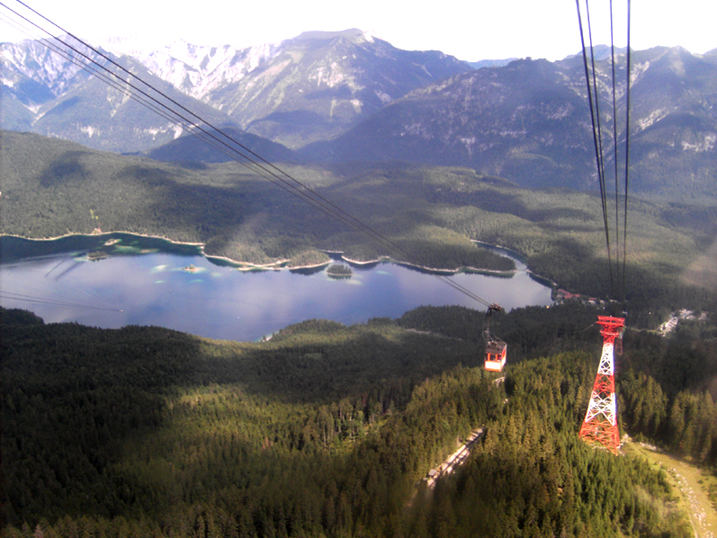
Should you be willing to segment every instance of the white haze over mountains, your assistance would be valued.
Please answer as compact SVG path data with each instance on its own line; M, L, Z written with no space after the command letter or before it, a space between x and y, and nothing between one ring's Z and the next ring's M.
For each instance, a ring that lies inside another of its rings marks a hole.
M124 36L123 41L131 41L133 49L155 50L180 38L192 43L213 46L229 45L239 49L290 39L308 30L337 31L349 28L359 28L404 50L438 50L465 61L528 57L556 60L578 52L579 40L575 2L563 0L505 0L501 2L446 0L439 5L405 0L365 0L359 3L336 2L332 0L268 0L261 2L239 2L228 0L204 0L200 3L188 0L125 0L118 6L95 0L28 0L32 7L79 36L96 45L112 49L108 36ZM717 47L714 23L717 18L717 2L702 0L637 0L632 3L632 43L635 50L659 46L682 46L694 53L701 54ZM593 2L591 8L594 43L609 43L608 2ZM614 0L616 45L625 46L626 0ZM3 40L14 41L23 37L3 14L0 18L0 34ZM7 0L10 7L15 6L14 0Z
M170 44L151 50L137 46L133 41L114 37L105 48L117 56L128 55L140 61L151 73L192 97L203 100L213 91L238 81L280 52L282 43L267 43L244 48L239 48L228 45L219 46L194 44L184 40L176 40ZM374 42L374 37L360 30L355 29L339 32L305 32L299 37L313 37L324 38L333 34L345 36L349 33L355 41Z
M217 46L205 46L192 44L180 39L169 45L150 51L129 47L127 42L115 41L110 51L118 55L127 54L139 60L151 73L168 82L185 93L201 100L214 90L240 80L247 74L258 67L262 61L270 58L276 49L277 45L267 44L241 49L229 45Z

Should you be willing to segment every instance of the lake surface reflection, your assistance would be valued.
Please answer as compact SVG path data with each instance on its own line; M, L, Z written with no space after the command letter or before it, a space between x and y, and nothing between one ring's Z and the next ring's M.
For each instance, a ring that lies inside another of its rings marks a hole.
M73 322L106 328L118 328L128 324L161 326L207 337L247 341L260 338L293 323L314 318L330 319L347 324L363 322L373 317L400 317L404 312L421 305L460 305L480 309L484 307L452 288L436 276L389 263L381 263L369 268L352 267L352 278L336 280L328 276L325 269L309 275L287 271L241 272L230 266L217 265L198 253L165 252L157 248L156 240L147 248L137 236L118 235L113 246L104 246L101 254L89 249L60 252L42 254L34 241L33 257L9 256L7 247L3 249L3 262L0 266L0 304L5 307L31 310L48 322ZM480 296L500 304L507 310L521 306L551 304L550 288L532 279L523 264L515 259L518 270L512 278L505 278L475 274L457 274L448 277Z

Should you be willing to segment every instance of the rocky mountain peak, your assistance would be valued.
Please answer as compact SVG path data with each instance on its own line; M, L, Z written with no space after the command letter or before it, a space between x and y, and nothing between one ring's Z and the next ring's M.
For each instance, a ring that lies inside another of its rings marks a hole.
M74 82L76 77L82 72L82 68L75 64L70 59L52 52L48 47L38 40L27 40L17 43L0 43L0 63L2 74L2 84L9 89L19 90L22 85L34 87L32 92L14 92L21 101L31 106L40 104L49 98L60 94L68 89Z
M313 31L305 32L296 37L287 41L306 42L328 41L338 39L344 40L355 44L370 43L374 42L374 38L360 29L353 28L348 30L338 31Z

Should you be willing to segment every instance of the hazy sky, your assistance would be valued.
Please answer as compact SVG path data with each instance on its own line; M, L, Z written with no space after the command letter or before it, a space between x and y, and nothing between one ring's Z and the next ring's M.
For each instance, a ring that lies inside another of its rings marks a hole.
M231 44L240 47L263 43L275 43L309 30L337 30L359 28L402 49L417 50L437 49L465 60L522 57L557 59L579 51L579 39L575 0L445 0L441 1L397 0L161 0L26 0L27 4L79 36L97 45L105 45L109 36L128 37L142 46L155 47L180 39L197 44ZM702 53L717 47L717 0L632 0L632 43L634 48L641 49L657 45L680 45L695 53ZM595 43L609 43L609 0L594 0L590 3ZM626 0L614 0L617 45L625 45ZM0 6L0 40L17 40L17 33L9 21L9 13ZM14 9L16 0L1 0Z

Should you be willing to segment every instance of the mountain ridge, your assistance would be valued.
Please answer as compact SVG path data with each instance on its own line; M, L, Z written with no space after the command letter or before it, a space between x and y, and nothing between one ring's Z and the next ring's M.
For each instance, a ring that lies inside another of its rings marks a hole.
M484 174L507 177L526 187L563 187L587 189L596 183L589 109L581 54L558 61L523 59L476 68L437 51L403 51L357 29L336 32L309 32L275 45L240 50L229 47L199 47L187 44L151 57L150 66L124 55L127 66L153 81L216 125L268 139L251 142L278 151L277 159L337 165L348 162L395 162L472 167ZM694 55L680 47L659 47L633 52L631 120L631 174L638 191L697 196L713 193L717 127L717 54ZM68 138L95 148L124 152L146 152L178 139L185 132L148 114L115 90L109 90L68 62L46 62L48 52L33 42L24 48L3 46L3 127ZM606 47L597 47L597 82L600 87L607 169L612 169L610 81ZM618 52L617 78L618 122L624 117L625 55ZM153 70L203 101L191 98L149 73ZM625 144L624 126L618 125L618 150ZM270 143L279 143L296 152L293 156Z
M559 62L525 59L514 61L503 67L491 67L456 75L437 84L418 89L393 102L335 139L310 145L299 152L307 159L329 163L349 160L375 162L415 162L431 165L451 164L472 167L483 173L507 177L526 187L565 187L585 189L596 183L589 110L581 57L573 56ZM715 147L717 136L717 65L711 58L697 57L680 48L660 47L633 53L631 121L631 165L635 188L641 191L681 191L688 180L695 196L705 193L713 194ZM597 63L602 115L609 112L609 65L603 61ZM612 118L603 119L606 168L612 165ZM618 108L618 150L622 152L625 141L623 104ZM617 66L617 79L625 76L624 54ZM624 81L617 86L618 99L623 100L625 88Z
M3 97L0 107L2 114L2 126L17 131L25 131L71 140L93 148L118 152L134 152L165 143L177 138L184 132L184 128L157 114L147 114L147 109L130 96L131 89L126 76L112 78L113 86L84 70L73 61L72 56L62 59L36 42L30 41L21 46L1 44L0 66L5 74L0 85ZM128 56L120 58L105 52L112 61L120 62L123 67L162 91L171 99L216 124L232 125L230 118L213 108L178 91L168 83L150 74L140 62ZM107 60L103 58L97 61L106 64Z
M221 117L221 121L291 147L298 147L314 140L335 136L364 114L374 112L387 103L418 87L471 68L468 64L437 51L403 51L358 29L336 32L308 32L278 44L238 49L228 46L204 47L187 44L162 49L134 58L124 55L122 61L151 79L173 85L181 99L207 114ZM14 86L3 84L2 91L10 96L3 105L3 127L18 130L32 130L41 134L56 134L87 144L88 135L60 133L44 127L37 113L22 104L26 97ZM46 97L40 105L72 89L59 86L60 79L45 80L26 62L23 47L41 48L37 41L21 45L1 44L3 66L28 83L36 79L44 81ZM165 138L142 141L143 147L121 147L121 140L94 147L127 151L145 150L170 140Z

